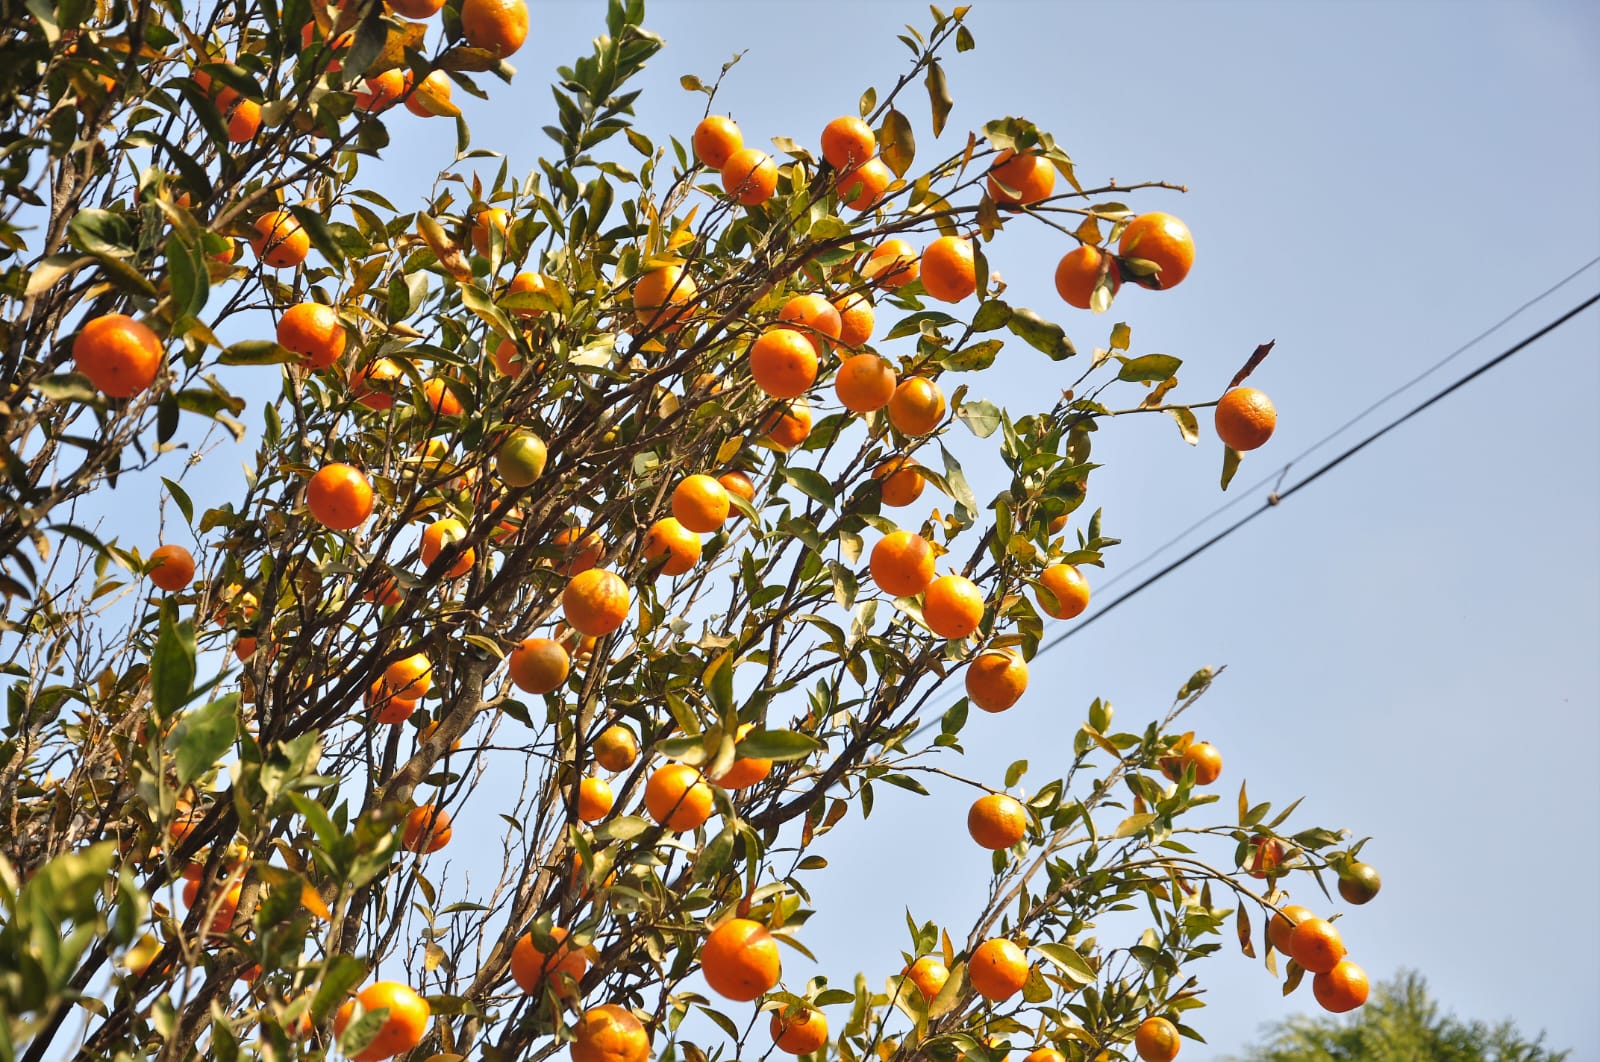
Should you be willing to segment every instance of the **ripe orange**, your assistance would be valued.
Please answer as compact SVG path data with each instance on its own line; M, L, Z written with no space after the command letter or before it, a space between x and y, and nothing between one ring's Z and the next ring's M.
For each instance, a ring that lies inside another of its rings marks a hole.
M404 376L400 366L393 359L379 357L369 362L351 377L351 392L356 401L368 408L381 411L391 408L393 401L392 387Z
M801 332L785 326L775 326L766 330L750 347L748 357L750 370L758 386L769 396L782 399L795 398L805 393L817 379L818 356L810 338Z
M924 618L930 628L941 637L949 639L963 639L975 632L982 620L985 606L983 594L974 583L960 575L952 574L935 579L925 593L923 608Z
M631 1012L616 1004L605 1004L585 1011L573 1028L575 1038L571 1048L571 1062L647 1062L650 1055L649 1037L643 1026Z
M862 277L883 288L894 289L916 280L920 271L919 259L914 249L905 239L891 238L885 240L874 249L861 269Z
M670 831L681 832L697 829L709 819L714 804L712 791L697 769L684 764L670 763L656 769L647 783L645 794L646 808L652 819Z
M522 935L514 945L511 961L511 970L515 983L526 993L533 994L548 980L558 996L570 999L576 995L577 983L581 981L588 968L589 961L584 951L567 943L568 931L561 927L553 927L548 934L555 944L549 954L540 950L531 933Z
M924 251L921 258L921 280L929 296L942 301L956 303L975 293L977 286L973 246L970 241L961 237L943 236L933 241Z
M1179 1052L1181 1041L1177 1028L1167 1019L1157 1016L1146 1017L1137 1029L1135 1037L1135 1048L1143 1062L1172 1062Z
M553 544L564 548L562 562L556 567L560 574L570 577L593 568L599 561L604 551L604 544L598 533L575 527L568 527L554 535Z
M828 1042L829 1035L827 1021L821 1011L808 1007L803 1007L795 1014L788 1016L781 1010L772 1013L769 1030L775 1045L784 1052L795 1055L805 1055L816 1051Z
M1136 217L1124 231L1118 245L1119 255L1125 258L1142 259L1157 265L1159 271L1153 279L1157 287L1164 289L1175 287L1188 275L1194 260L1194 244L1188 227L1178 218L1162 212L1153 212Z
M1332 1013L1345 1013L1364 1005L1368 997L1370 988L1367 976L1361 967L1346 959L1341 959L1327 972L1314 974L1312 985L1313 994L1320 1006Z
M591 568L575 575L564 590L562 600L565 622L581 634L599 638L609 634L620 628L627 620L632 603L631 592L623 579L609 570Z
M1082 613L1089 603L1090 589L1086 579L1074 565L1056 564L1046 568L1039 577L1040 585L1055 598L1056 603L1052 608L1044 594L1036 592L1036 599L1041 610L1055 619L1071 619Z
M434 104L429 100L438 100L448 107L451 103L452 85L445 71L436 69L427 75L404 100L404 105L409 112L424 118L436 116L445 112L434 110ZM436 0L422 0L422 2L432 3Z
M746 918L732 918L712 930L701 949L700 956L702 971L710 987L725 998L742 1002L754 1000L775 986L782 974L777 943L763 924Z
M719 115L710 115L700 121L695 128L692 139L694 153L701 163L711 169L721 171L732 156L743 148L743 137L737 125L731 118Z
M336 309L328 305L314 302L301 302L286 309L278 323L276 333L277 342L288 350L300 354L309 368L319 370L330 368L340 359L346 347L347 335Z
M432 805L425 805L414 809L407 816L401 841L402 847L411 852L426 854L438 851L448 844L452 837L451 818L445 810L436 808Z
M455 392L451 389L443 378L435 376L423 381L424 405L438 416L460 416L463 412L463 407Z
M875 156L878 149L876 138L872 130L862 119L852 116L841 116L829 122L822 131L820 142L822 155L834 168L842 170L861 163Z
M779 322L791 325L809 337L819 356L826 352L825 340L837 340L841 335L842 322L839 310L823 296L815 294L802 294L788 299L780 309L778 317Z
M631 730L619 724L614 724L603 730L593 743L592 749L595 760L600 766L611 772L621 772L631 767L636 760L639 752L637 740Z
M384 685L391 695L413 700L422 698L431 690L433 683L433 668L427 656L421 653L416 653L395 661L387 666L382 677Z
M932 956L923 956L916 959L904 972L905 977L915 985L926 1001L932 1001L943 988L949 977L949 971L943 962Z
M1276 838L1258 834L1250 838L1247 849L1248 867L1247 873L1253 878L1264 879L1279 876L1283 873L1282 866L1288 855L1284 843Z
M310 249L310 238L298 220L288 210L274 210L256 219L253 225L256 236L250 239L251 248L265 265L275 268L292 268L302 264Z
M529 13L524 0L463 0L460 9L460 19L463 36L471 46L489 51L498 58L504 58L518 51L527 38L529 27Z
M740 790L756 784L765 779L770 773L773 765L772 759L759 757L739 757L734 760L727 770L712 780L713 784L725 790ZM754 724L746 723L737 728L736 740L742 741L753 728Z
M491 355L491 360L496 370L501 376L515 378L531 366L518 344L513 340L501 338L497 343Z
M770 156L758 149L745 147L736 151L728 158L721 171L722 184L726 192L742 205L755 206L763 203L775 194L778 177L777 167Z
M1085 243L1064 256L1058 264L1055 274L1055 286L1060 297L1070 305L1083 309L1091 308L1092 296L1103 269L1107 274L1111 295L1115 295L1121 284L1121 271L1114 257L1103 253L1099 248Z
M499 207L485 207L473 213L470 239L473 247L480 255L489 256L492 244L492 235L497 232L504 238L508 232L510 221L509 211ZM514 276L512 284L517 283Z
M642 275L634 287L633 296L637 319L648 328L671 332L681 327L688 312L688 306L698 295L698 288L693 278L680 265L670 265L657 268Z
M924 490L925 481L916 462L904 456L894 456L884 460L873 470L872 477L880 481L882 504L892 507L903 507L914 503Z
M192 580L196 569L195 561L189 551L180 545L168 544L153 550L148 559L149 579L160 589L171 592L181 590L188 586Z
M407 88L405 74L399 68L392 68L364 81L364 87L355 91L355 104L357 109L368 113L384 110L394 105Z
M974 989L989 1000L997 1002L1004 1001L1019 992L1027 981L1029 967L1023 950L1006 938L994 938L984 942L975 949L969 961L968 979Z
M864 352L847 357L841 364L835 377L835 391L842 405L853 412L866 413L883 408L891 400L898 382L894 369L887 360L875 354Z
M880 158L872 158L854 167L839 171L835 184L837 193L850 209L862 212L872 209L877 205L893 180L893 173Z
M614 806L615 798L611 787L607 781L597 777L586 777L580 781L577 803L577 815L580 820L587 823L593 823L605 818Z
M943 418L946 410L946 403L942 391L933 381L923 377L910 377L898 385L888 404L888 416L892 425L903 434L909 436L925 435L934 430Z
M362 990L356 998L364 1012L387 1010L387 1016L368 1045L352 1057L352 1062L376 1062L410 1051L420 1044L425 1035L430 1014L429 1004L408 985L396 982L379 981ZM342 1035L354 1014L354 1001L348 1001L338 1009L334 1022L336 1036Z
M382 725L397 725L409 719L418 707L418 700L414 697L397 697L390 692L381 678L369 686L365 699L367 707L373 711L372 718L374 723Z
M508 655L508 671L513 682L520 690L537 695L547 694L559 688L566 680L570 671L570 659L565 647L550 638L535 637L522 640Z
M1056 171L1052 162L1031 150L1020 155L1008 147L997 154L986 181L988 193L997 203L1013 205L1031 205L1049 197L1053 193Z
M1215 425L1219 438L1232 449L1243 452L1255 449L1265 444L1274 432L1276 423L1275 409L1269 398L1259 390L1247 387L1236 387L1225 393L1219 401L1214 412Z
M833 304L840 317L841 327L838 339L841 345L852 348L860 347L870 339L875 328L875 315L873 305L864 293L858 292L836 299Z
M208 934L225 934L231 930L242 894L242 886L237 882L233 882L216 906L216 910L210 923ZM183 891L183 898L186 906L193 909L199 897L200 882L198 878L192 878L187 881Z
M812 414L808 403L803 397L782 405L764 422L762 430L767 432L767 440L781 450L788 451L803 444L809 436L812 426Z
M1065 1056L1059 1051L1054 1048L1046 1046L1037 1048L1024 1057L1023 1062L1066 1062Z
M965 679L966 691L972 702L983 711L994 713L1003 711L1014 705L1026 689L1029 669L1020 656L1011 651L990 649L980 653L968 667Z
M262 114L259 104L249 99L240 99L229 108L226 115L228 138L231 143L247 143L255 137L261 126Z
M1279 952L1289 956L1289 945L1293 930L1298 923L1314 917L1313 912L1303 906L1295 905L1286 905L1273 915L1268 924L1267 932L1271 944Z
M738 469L734 469L722 474L717 477L717 481L726 490L730 497L736 495L748 503L753 503L755 496L755 485L746 473ZM730 516L740 515L738 511L730 506Z
M76 370L86 376L96 389L112 398L127 398L147 390L155 381L163 365L164 357L161 341L152 330L141 322L122 314L108 314L93 318L86 322L73 342L72 353Z
M507 287L506 295L514 295L528 293L548 293L549 287L543 275L529 271L521 271L514 275ZM543 311L537 308L530 307L507 311L514 315L526 319L536 318L542 315Z
M306 488L307 505L313 518L328 528L334 530L349 530L361 524L372 514L375 502L371 484L364 473L349 464L335 463L324 467L312 476Z
M467 529L461 521L453 518L444 518L431 523L422 533L420 548L420 558L425 568L430 568L446 548L464 540L467 535ZM469 547L460 552L455 561L443 574L443 578L457 578L469 572L475 560L475 551Z
M1325 919L1314 917L1297 922L1289 938L1289 955L1305 969L1313 973L1327 973L1347 954L1338 929Z
M1026 833L1029 816L1021 803L1008 795L995 793L978 798L970 807L967 823L969 833L980 846L992 851L1009 848L1022 840Z
M659 575L679 576L691 571L698 562L702 551L702 540L699 534L689 530L674 517L665 517L654 522L647 531L641 547L641 557L648 566L665 558L658 571Z
M429 18L440 10L443 6L443 0L390 0L389 7L397 14L408 19L419 21Z
M1211 785L1220 775L1223 764L1221 755L1214 745L1207 742L1199 742L1190 745L1184 752L1184 761L1195 766L1195 785Z
M719 531L726 521L730 508L728 491L717 479L705 474L693 474L679 483L672 493L671 502L673 515L683 527L692 532L710 534Z
M874 583L884 592L897 597L910 597L922 593L933 582L935 574L935 555L931 544L917 533L904 530L889 533L875 545L870 556L869 569Z

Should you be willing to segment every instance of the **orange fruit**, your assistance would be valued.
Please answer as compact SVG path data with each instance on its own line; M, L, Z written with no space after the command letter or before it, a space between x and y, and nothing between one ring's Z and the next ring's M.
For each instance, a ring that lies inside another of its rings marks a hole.
M1007 938L994 938L984 942L975 949L969 961L968 980L977 992L992 1001L1004 1001L1019 992L1027 980L1029 967L1023 950Z
M863 413L872 412L882 408L890 402L898 383L894 369L887 360L873 353L859 353L843 359L835 378L835 391L842 405L853 412Z
M1184 752L1184 760L1195 766L1195 785L1209 785L1216 781L1222 770L1222 758L1215 746L1207 742L1199 742L1190 745Z
M231 143L246 143L254 139L261 126L262 114L259 104L249 99L240 99L229 108L226 114L228 138Z
M1085 243L1062 257L1055 271L1055 286L1060 297L1070 305L1083 309L1091 308L1092 296L1103 268L1108 275L1111 295L1115 295L1121 284L1121 271L1114 257L1103 253L1099 248Z
M758 149L745 147L735 151L728 159L721 170L721 179L725 191L743 206L755 206L763 203L775 194L778 177L777 167L770 156Z
M744 918L733 918L713 929L701 948L700 959L703 974L712 989L726 998L741 1002L754 1000L775 986L782 973L777 943L762 923Z
M290 211L280 209L268 213L256 219L253 225L256 236L250 239L251 248L263 264L275 268L292 268L302 264L310 249L310 236Z
M390 0L389 7L397 14L405 18L418 21L428 18L439 11L443 6L443 0Z
M473 213L470 239L473 247L481 255L488 256L492 246L492 235L498 231L503 240L508 232L510 221L509 211L499 207L485 207ZM512 281L513 288L517 280L522 274L518 274Z
M309 368L319 370L330 368L340 359L346 347L347 334L336 309L325 304L304 301L286 309L277 324L276 337L278 344L293 352L300 354Z
M1300 922L1314 917L1313 912L1303 906L1295 905L1286 905L1273 915L1268 924L1268 936L1272 946L1279 952L1289 956L1290 939L1296 925Z
M750 370L758 386L769 396L782 399L795 398L805 393L815 382L818 370L818 354L810 338L801 332L785 326L775 326L766 330L750 347L748 357Z
M1320 1006L1332 1013L1345 1013L1364 1005L1368 997L1370 988L1367 976L1361 967L1346 959L1341 959L1329 971L1315 974L1312 984L1313 994Z
M698 295L698 288L693 278L680 265L670 265L657 268L642 275L634 287L633 296L637 319L648 328L671 332L681 326L688 311L688 306Z
M679 483L672 493L671 502L673 515L682 526L692 532L711 534L721 529L728 516L730 508L728 491L717 479L705 474L693 474Z
M548 293L549 287L543 275L529 271L521 271L514 275L506 290L507 296L527 293ZM536 318L542 315L543 311L536 308L523 308L507 311L516 316L527 319Z
M1024 1058L1023 1062L1066 1062L1065 1056L1059 1051L1051 1047L1040 1047L1031 1052Z
M555 535L553 541L556 546L564 547L562 562L556 567L560 574L571 577L593 568L599 561L604 551L604 543L598 534L575 527L567 527Z
M765 779L770 773L773 765L772 759L759 757L740 757L735 759L725 772L712 780L713 784L725 790L740 790L756 784ZM736 740L742 741L753 729L754 724L746 723L737 728Z
M369 408L377 410L388 410L393 404L392 388L403 376L403 372L396 362L388 358L377 358L369 362L351 377L351 392L356 401Z
M834 168L842 170L861 163L875 156L878 150L876 138L872 130L862 119L852 116L841 116L829 122L822 131L820 142L822 155Z
M1089 603L1090 589L1086 579L1074 565L1056 564L1048 567L1040 574L1039 581L1042 587L1055 597L1056 604L1052 607L1043 595L1035 593L1039 606L1045 613L1056 619L1071 619L1082 613Z
M382 677L385 688L394 696L413 700L422 698L431 690L433 683L433 668L427 656L421 653L416 653L395 661L387 666Z
M935 579L926 590L923 605L924 620L934 633L945 639L964 639L976 631L982 620L985 607L983 594L973 582L960 575L950 574Z
M1259 390L1247 387L1236 387L1225 393L1215 408L1214 417L1217 434L1226 446L1241 452L1252 450L1265 444L1274 432L1276 421L1275 409L1269 398Z
M991 650L980 653L968 667L965 678L965 686L969 699L982 710L993 713L1004 711L1014 705L1026 689L1029 669L1020 656L1008 650Z
M1280 876L1285 872L1281 868L1289 854L1283 842L1278 839L1257 834L1251 837L1248 843L1249 865L1247 872L1252 878L1263 879Z
M513 683L524 692L543 695L558 689L566 680L570 671L570 659L565 647L550 638L535 637L522 640L508 655L508 670Z
M762 430L767 432L767 440L781 450L788 451L803 444L808 437L812 427L812 416L809 405L803 397L780 406L765 422Z
M837 193L850 209L861 212L874 208L880 201L893 180L893 173L880 158L871 158L852 168L839 171L835 184Z
M464 540L467 535L467 529L461 521L453 518L445 518L432 523L421 533L420 558L425 568L430 568L446 548ZM443 574L443 578L458 578L470 570L475 560L475 551L470 547L461 551L454 562Z
M892 238L883 241L871 252L861 271L862 277L883 288L894 289L916 280L920 271L918 256L910 244L904 239Z
M1194 261L1194 247L1192 237L1186 225L1176 217L1162 212L1153 212L1136 217L1124 230L1118 245L1119 255L1124 258L1143 259L1156 265L1159 271L1152 280L1161 289L1175 287L1188 275Z
M426 745L440 726L440 720L431 721L419 728L416 738L418 746ZM450 742L449 751L458 751L462 745L462 741L459 737Z
M565 622L580 634L598 638L609 634L620 628L627 620L632 603L631 592L623 579L609 570L591 568L574 575L564 590L562 600Z
M522 935L514 945L511 961L511 970L514 981L525 993L534 994L548 980L558 997L571 999L576 995L577 986L587 971L589 960L583 951L567 943L568 931L561 927L553 927L548 934L555 944L548 954L539 949L531 933Z
M1146 1018L1137 1029L1135 1036L1135 1048L1140 1058L1146 1062L1172 1062L1180 1051L1180 1035L1173 1023L1162 1017L1152 1016Z
M641 557L648 566L665 557L658 571L659 575L679 576L691 571L701 558L702 540L699 534L689 530L674 517L665 517L654 522L647 531L641 547Z
M745 472L735 469L717 476L717 481L731 497L736 495L748 503L753 503L755 496L755 484ZM738 515L737 511L730 506L730 515Z
M909 597L922 593L933 582L935 574L935 555L931 544L915 532L901 530L889 533L875 545L870 556L869 569L874 583L884 592L897 597Z
M443 70L434 70L427 75L404 100L404 105L408 111L422 118L437 116L440 112L434 110L429 98L441 101L446 105L450 103L452 91L451 81ZM426 3L433 3L435 0L421 0Z
M404 983L381 981L365 987L356 998L364 1012L387 1010L387 1016L367 1046L351 1057L353 1062L376 1062L410 1051L419 1045L424 1037L431 1012L428 1003L413 989ZM334 1023L336 1036L342 1035L354 1014L354 1003L348 1001L338 1009Z
M255 636L242 635L235 639L234 648L235 656L242 662L251 659L258 647L258 640Z
M1031 205L1049 197L1053 191L1056 173L1053 163L1035 152L1026 151L1020 155L1008 147L997 154L986 179L988 194L998 203L1013 205Z
M1008 795L995 793L982 796L970 806L967 823L969 834L982 847L992 851L1009 848L1021 841L1027 832L1028 814L1021 803Z
M363 86L355 91L355 104L357 109L368 113L384 110L394 105L406 89L406 79L404 74L399 68L392 68L372 77L365 79Z
M1297 922L1289 937L1289 955L1305 969L1313 973L1327 973L1347 953L1338 929L1325 919L1314 917Z
M673 832L681 832L697 829L709 819L714 803L711 787L705 782L698 770L685 764L669 763L655 770L648 781L644 797L647 811L658 824Z
M73 341L72 352L76 370L84 375L97 390L113 398L127 398L147 390L155 381L164 363L164 355L160 339L148 326L124 314L108 314L93 318L86 322Z
M793 1055L805 1055L816 1051L828 1042L829 1035L827 1021L821 1011L808 1007L803 1007L796 1013L790 1016L781 1010L772 1012L769 1030L774 1043L780 1050Z
M491 360L497 372L504 377L517 377L530 365L518 344L513 340L501 338L497 343L491 355Z
M435 852L448 845L452 835L451 818L446 810L435 808L432 804L414 808L406 818L401 844L408 851L423 854Z
M309 510L314 519L331 530L349 530L361 524L372 514L375 502L371 484L364 473L349 464L336 463L325 466L312 476L307 485L306 498Z
M844 346L854 348L862 346L870 339L875 328L875 315L872 303L864 293L858 292L836 299L833 304L840 317L841 326L837 341Z
M592 750L596 762L608 771L621 772L631 767L636 760L639 752L637 740L631 730L619 724L614 724L603 730L593 743Z
M721 171L732 156L743 148L743 137L737 125L731 118L719 115L710 115L700 121L694 130L692 140L694 152L699 161L708 168Z
M416 711L419 699L399 697L389 693L381 678L369 687L366 697L367 706L373 710L372 719L374 723L382 725L397 725L407 720Z
M1339 872L1338 890L1342 898L1354 905L1362 905L1374 899L1381 888L1381 877L1376 869L1370 865L1359 861L1352 861Z
M779 322L791 325L806 335L819 355L826 351L825 340L837 340L841 335L842 321L838 309L823 296L815 294L803 294L789 298L780 309L778 317Z
M580 820L589 823L600 821L611 811L615 801L612 789L608 782L597 777L586 777L580 781L577 803L577 815Z
M460 7L460 19L463 36L470 45L490 52L498 58L504 58L518 51L525 42L529 29L529 13L524 0L463 0Z
M943 418L946 410L945 398L940 388L932 381L924 377L910 377L898 385L888 404L888 416L892 425L903 434L909 436L925 435L934 430Z
M904 456L895 456L886 459L878 464L871 475L880 482L882 504L892 507L903 507L914 503L924 490L925 481L916 462Z
M953 303L961 301L974 293L977 287L974 254L971 241L960 237L944 236L933 241L924 251L921 257L921 279L926 292L935 299Z
M616 1004L605 1004L585 1011L573 1028L575 1038L571 1048L571 1062L647 1062L650 1056L649 1037L643 1026L631 1012Z
M438 416L460 416L463 412L463 407L456 394L441 377L431 377L423 381L423 390L425 406Z
M231 884L217 905L208 932L212 934L225 934L231 930L242 894L242 886L236 882ZM200 883L199 879L189 879L183 889L183 898L187 907L193 908L199 898Z
M192 581L196 568L195 562L190 552L180 545L168 544L153 550L148 560L148 578L160 589L171 592L184 589Z
M905 977L915 985L926 1001L932 1001L943 988L949 977L949 971L943 962L932 956L923 956L916 959L904 972Z

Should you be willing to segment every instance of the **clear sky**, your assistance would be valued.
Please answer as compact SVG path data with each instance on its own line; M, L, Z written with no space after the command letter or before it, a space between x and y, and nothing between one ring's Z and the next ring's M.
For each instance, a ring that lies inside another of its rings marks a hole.
M993 780L1022 755L1043 781L1095 695L1110 698L1130 728L1164 710L1171 693L1199 664L1230 665L1192 723L1223 751L1225 801L1247 777L1254 800L1307 797L1299 819L1374 836L1364 855L1384 873L1383 895L1345 920L1345 937L1375 980L1414 966L1461 1016L1512 1019L1587 1058L1600 1038L1600 932L1597 751L1600 746L1600 312L1593 311L1395 433L1035 664L1033 690L1014 711L970 725L964 770ZM1163 178L1187 184L1189 194L1141 193L1131 205L1180 213L1196 234L1197 267L1177 291L1127 291L1102 319L1060 304L1049 280L1066 238L1016 225L990 251L1015 302L1055 315L1083 349L1103 342L1112 321L1131 323L1134 352L1183 356L1182 396L1214 398L1257 342L1276 338L1277 349L1252 382L1272 395L1280 414L1277 437L1245 463L1233 491L1241 491L1600 250L1600 8L1522 3L985 3L968 14L979 48L946 62L956 106L941 148L993 116L1023 114L1056 134L1086 182ZM734 51L749 49L719 98L755 144L781 134L812 145L826 120L853 111L862 88L889 86L910 57L893 36L904 22L927 25L926 5L898 0L714 2L656 0L647 22L669 41L646 75L639 127L654 139L687 138L705 100L677 87L679 74L711 76ZM924 799L886 791L866 831L856 819L830 836L807 941L833 979L889 973L904 942L904 910L962 927L986 885L988 857L955 843L972 791L950 785ZM1124 418L1097 437L1095 496L1121 545L1094 579L1099 602L1116 596L1105 584L1218 504L1219 442L1187 448L1167 419ZM547 148L551 75L603 28L599 2L531 0L534 28L513 87L465 104L476 146L503 149L522 172ZM1308 991L1282 1001L1276 981L1230 946L1201 969L1211 1006L1192 1018L1212 1046L1186 1045L1185 1059L1239 1049L1260 1024L1313 1006ZM394 148L363 177L408 209L454 148L451 123L396 116ZM1600 288L1594 269L1362 425L1375 425ZM1010 347L979 391L1032 410L1049 363ZM925 154L933 145L923 96L906 108ZM968 469L981 500L999 487L993 465ZM1296 465L1289 481L1359 435L1360 428ZM210 463L230 475L246 449Z

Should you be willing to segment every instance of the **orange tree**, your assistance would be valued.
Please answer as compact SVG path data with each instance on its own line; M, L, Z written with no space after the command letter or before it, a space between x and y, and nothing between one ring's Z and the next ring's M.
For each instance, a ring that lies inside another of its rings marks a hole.
M906 34L911 68L807 145L777 137L775 158L717 114L661 144L632 127L630 83L660 47L637 0L612 0L593 53L558 71L552 157L525 178L476 174L452 90L482 94L528 31L522 0L250 1L210 7L40 2L0 11L3 494L0 498L6 700L0 755L0 1059L297 1055L539 1058L570 1047L575 1062L837 1053L840 1058L1172 1058L1201 992L1191 968L1230 932L1293 989L1308 970L1330 1010L1360 1005L1366 982L1330 921L1286 900L1286 876L1336 874L1347 902L1370 900L1379 883L1341 831L1292 828L1265 803L1215 807L1222 756L1178 721L1214 678L1197 672L1157 723L1122 731L1099 700L1036 791L955 771L963 729L1026 701L1027 668L1047 625L1082 613L1108 538L1088 500L1093 432L1108 417L1154 412L1197 441L1196 407L1214 406L1226 477L1273 429L1271 402L1237 386L1216 402L1178 403L1175 357L1133 354L1123 323L1087 358L1045 314L1008 303L985 249L1004 226L1048 225L1066 251L1054 281L1066 305L1105 311L1122 285L1170 288L1191 269L1194 243L1180 220L1115 199L1172 185L1082 188L1062 147L1023 118L997 119L919 164L909 101L925 87L937 136L951 108L944 53L974 47L960 8ZM885 785L925 793L927 784L976 786L968 831L993 862L993 885L966 925L913 924L903 953L854 971L784 979L779 944L802 951L819 839ZM415 214L358 185L395 123L455 117L462 151ZM1008 343L1062 364L1045 409L1011 414L969 393ZM242 424L253 402L260 446L226 499L198 509L184 483ZM165 544L115 536L104 500L146 492L176 512ZM505 840L491 885L439 876L461 833ZM957 453L995 445L1010 479L980 503Z

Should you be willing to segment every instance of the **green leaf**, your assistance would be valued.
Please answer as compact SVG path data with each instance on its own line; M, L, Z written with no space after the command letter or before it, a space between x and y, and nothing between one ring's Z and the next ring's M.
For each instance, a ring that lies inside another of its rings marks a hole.
M1175 356L1160 354L1149 354L1125 361L1118 373L1118 379L1125 382L1157 382L1165 380L1174 375L1183 362Z
M884 116L883 124L878 133L881 158L897 177L903 178L911 167L915 156L916 146L911 126L905 115L892 107Z
M176 608L169 600L162 607L160 629L151 662L152 703L158 718L169 718L191 699L196 671L196 646L193 622L177 623Z
M241 694L234 691L182 717L167 739L166 748L175 755L178 786L185 786L216 766L218 760L232 745L237 735L236 714Z
M1131 328L1125 323L1119 323L1114 326L1110 337L1109 346L1111 350L1127 350L1131 341Z
M948 115L953 106L953 98L950 94L942 66L935 60L929 66L925 83L929 94L932 114L932 128L936 138L941 135Z
M1198 420L1192 410L1187 407L1173 407L1166 410L1177 423L1184 441L1191 445L1197 445L1199 438L1199 427Z
M1048 321L1031 309L1016 307L1007 323L1007 328L1030 345L1057 361L1066 360L1077 352L1060 326Z
M991 331L1004 326L1009 322L1013 312L1011 307L1002 300L993 299L984 302L979 307L972 320L972 329L977 332Z
M824 750L825 745L809 735L786 730L752 732L737 744L738 755L745 758L763 758L778 761L800 760Z
M173 500L183 514L186 523L193 523L193 503L188 494L177 483L163 476L162 481Z
M994 362L997 354L1003 346L1003 341L996 339L989 339L972 344L941 359L939 364L948 371L981 371L990 367Z
M48 376L33 382L34 389L50 400L60 402L94 402L99 397L99 393L86 377L78 373L67 373Z
M826 477L814 470L803 468L785 468L783 472L785 479L803 493L830 509L836 504L836 497Z
M73 246L89 254L116 257L133 253L133 233L128 221L124 216L107 210L90 209L77 212L68 225L68 237Z
M963 402L957 409L955 415L961 421L979 438L988 438L999 428L1001 421L1000 410L995 404L986 400Z
M1239 452L1230 447L1225 447L1223 466L1220 483L1223 491L1227 490L1241 463L1242 458Z
M1141 813L1130 816L1119 823L1112 836L1115 839L1132 837L1141 833L1160 816L1156 813Z
M244 340L229 345L219 354L217 359L220 364L241 366L248 365L265 365L298 362L302 360L299 355L270 340Z
M1033 949L1059 969L1066 979L1081 987L1094 983L1097 977L1093 969L1078 951L1064 944L1048 942L1033 945Z

